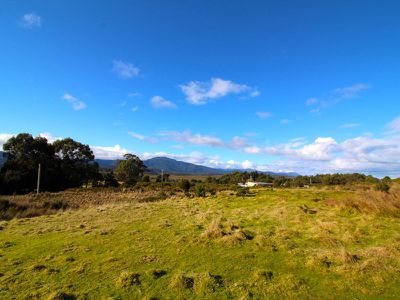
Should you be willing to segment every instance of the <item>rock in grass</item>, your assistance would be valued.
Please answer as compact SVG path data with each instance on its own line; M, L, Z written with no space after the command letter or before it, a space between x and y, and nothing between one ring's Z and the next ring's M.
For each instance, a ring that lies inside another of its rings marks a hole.
M119 277L115 280L115 283L117 287L125 288L137 285L140 285L140 274L132 272L130 272L124 271L126 272L122 272Z

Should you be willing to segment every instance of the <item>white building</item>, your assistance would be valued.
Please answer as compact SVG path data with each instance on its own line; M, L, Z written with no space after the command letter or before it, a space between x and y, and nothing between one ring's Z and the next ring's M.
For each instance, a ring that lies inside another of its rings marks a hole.
M238 183L238 186L243 187L249 187L262 186L273 187L273 183L259 182L249 181L245 183Z

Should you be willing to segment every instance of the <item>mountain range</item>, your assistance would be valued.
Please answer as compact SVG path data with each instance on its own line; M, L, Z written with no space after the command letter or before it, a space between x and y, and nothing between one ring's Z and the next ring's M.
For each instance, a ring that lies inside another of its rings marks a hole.
M204 166L181 161L165 157L155 157L144 161L143 162L151 173L160 173L162 169L164 173L177 174L181 175L185 174L196 175L221 175L229 173L236 171L247 171L249 172L257 170L252 169L227 169L213 168ZM116 166L119 160L112 160L96 159L95 161L99 163L100 168L113 170ZM275 176L285 176L294 177L300 175L294 172L261 172Z
M161 173L161 170L166 173L184 175L184 174L197 175L221 175L236 171L247 171L249 172L257 170L252 169L227 169L213 168L204 166L181 161L165 157L155 157L150 159L143 161L148 170L153 173ZM113 170L116 166L119 160L95 159L101 169ZM288 176L292 177L300 175L293 172L268 172L261 172L275 176ZM0 167L4 164L7 158L7 153L0 150Z

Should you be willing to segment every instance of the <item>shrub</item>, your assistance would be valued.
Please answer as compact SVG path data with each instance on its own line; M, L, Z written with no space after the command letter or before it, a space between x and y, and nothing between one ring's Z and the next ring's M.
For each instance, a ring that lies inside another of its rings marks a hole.
M201 184L196 184L195 193L196 196L199 197L206 197L206 190L204 185L200 183Z
M189 189L190 191L191 184L187 179L183 179L185 180L182 180L179 184L180 187L184 193L188 193Z
M119 184L114 175L113 172L109 172L104 175L104 186L107 187L118 187L119 185Z
M250 194L249 188L247 187L239 187L236 192L236 196L242 197L246 196Z
M148 175L143 175L141 179L142 182L150 182L150 176Z
M385 182L383 181L379 181L375 186L375 188L377 191L388 192L390 190L390 186Z

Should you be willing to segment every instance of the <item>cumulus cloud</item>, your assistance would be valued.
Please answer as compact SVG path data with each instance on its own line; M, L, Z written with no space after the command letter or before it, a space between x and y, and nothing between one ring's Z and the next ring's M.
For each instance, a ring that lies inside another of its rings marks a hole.
M180 87L182 91L185 95L187 100L190 104L197 105L203 105L207 103L212 100L224 97L230 94L244 94L248 97L256 97L260 95L260 92L253 88L243 84L238 84L233 82L229 80L225 80L220 78L211 78L210 82L192 81Z
M15 134L1 133L0 134L0 147L1 151L3 148L3 144L7 142L8 140L14 136L15 136Z
M96 158L105 159L118 159L122 158L124 154L129 153L130 151L124 148L117 144L117 145L111 147L101 146L90 146Z
M248 160L246 160L242 162L241 167L244 169L249 169L253 168L253 163Z
M138 75L140 71L140 69L135 66L131 63L120 60L113 60L113 64L112 71L118 75L122 78L127 79L134 77Z
M374 138L370 136L362 136L354 138L348 139L338 143L333 137L319 137L313 142L308 144L301 141L297 144L293 142L271 147L265 147L261 153L265 153L281 157L281 159L277 160L273 164L285 165L289 168L298 172L306 174L316 173L349 172L361 172L378 175L389 175L400 176L400 137L396 136L391 136L383 138Z
M153 107L156 108L160 109L161 108L165 108L176 109L177 107L177 105L170 101L160 96L156 96L153 96L150 101Z
M62 99L67 101L71 105L74 110L81 110L86 108L86 104L84 102L73 96L71 94L65 93L62 97Z
M263 111L258 111L260 112L256 112L256 115L261 119L266 119L271 117L272 115L272 113Z
M265 150L266 153L274 155L279 155L294 158L306 160L328 160L332 158L332 153L337 150L337 142L333 138L329 137L318 137L314 142L310 144L306 144L302 141L293 141L284 144L271 147L266 147Z
M190 130L186 130L181 132L177 131L161 132L160 135L161 136L166 139L191 144L198 145L202 145L216 147L220 147L224 146L224 142L218 138L216 137L198 134L192 134Z
M255 146L244 147L244 152L250 154L259 154L263 152L262 148Z
M42 26L42 18L38 15L34 13L28 13L23 15L19 23L22 28L31 29Z

